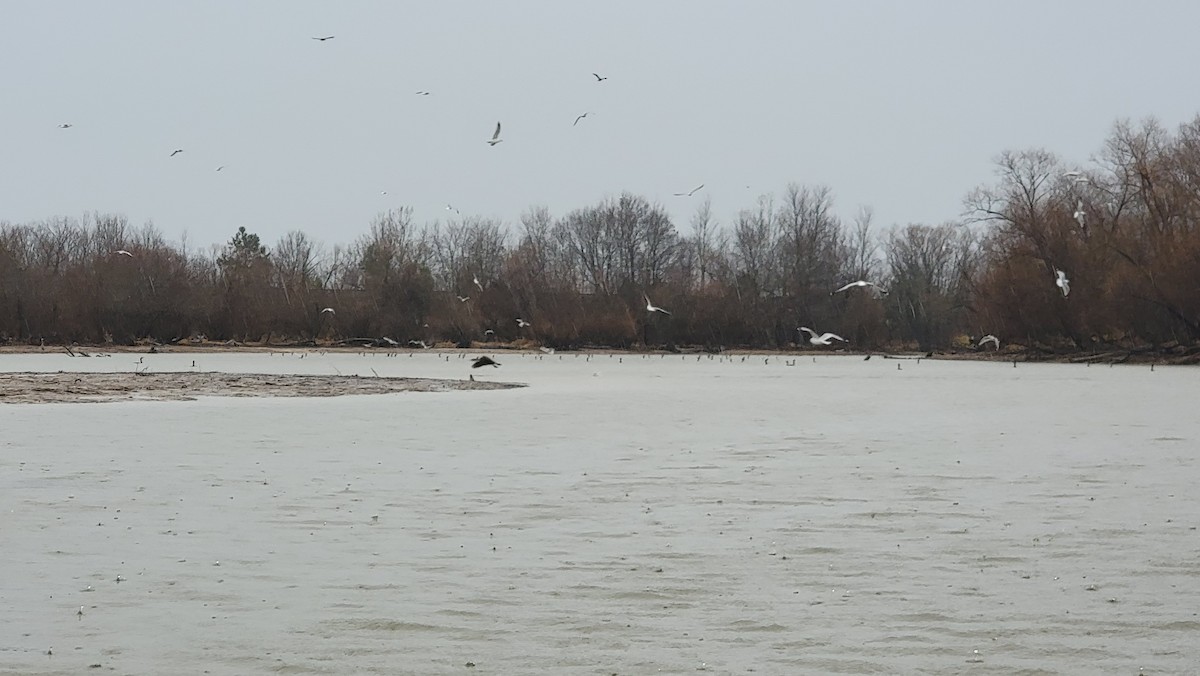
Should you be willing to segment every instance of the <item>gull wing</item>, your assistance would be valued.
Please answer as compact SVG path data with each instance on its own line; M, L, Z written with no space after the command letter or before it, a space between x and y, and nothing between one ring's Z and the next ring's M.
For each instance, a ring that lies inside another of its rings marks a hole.
M499 121L496 126L495 131L491 140L495 140L499 138L501 131L501 124Z
M849 342L843 338L833 333L827 332L821 336L820 340L824 341L832 339L844 342Z

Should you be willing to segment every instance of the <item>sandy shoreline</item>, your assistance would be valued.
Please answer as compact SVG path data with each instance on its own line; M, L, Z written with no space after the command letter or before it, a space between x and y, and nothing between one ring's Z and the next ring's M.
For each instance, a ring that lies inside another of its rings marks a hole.
M467 390L497 390L524 386L513 383L417 378L174 372L148 373L23 372L0 374L0 403L80 403L128 400L192 400L201 396L245 397L326 397L404 392L437 392Z

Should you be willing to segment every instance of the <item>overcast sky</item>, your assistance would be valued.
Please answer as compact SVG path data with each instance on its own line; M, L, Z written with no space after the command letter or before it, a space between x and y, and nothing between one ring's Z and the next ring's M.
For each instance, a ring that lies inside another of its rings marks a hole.
M871 204L878 224L945 221L960 216L964 193L993 177L992 161L1002 150L1044 146L1070 161L1086 164L1118 118L1155 116L1171 128L1200 114L1200 3L1187 0L937 1L648 1L305 2L294 0L65 2L5 0L0 6L0 220L15 223L94 211L125 213L135 226L151 220L173 241L186 231L193 246L224 242L242 224L270 242L296 228L328 244L347 243L363 233L374 215L393 206L411 205L419 222L446 217L445 204L514 224L528 205L546 204L556 216L626 190L664 204L684 235L695 206L707 195L720 222L791 182L829 185L844 218ZM486 145L497 121L503 121L502 144ZM692 199L671 196L704 184Z

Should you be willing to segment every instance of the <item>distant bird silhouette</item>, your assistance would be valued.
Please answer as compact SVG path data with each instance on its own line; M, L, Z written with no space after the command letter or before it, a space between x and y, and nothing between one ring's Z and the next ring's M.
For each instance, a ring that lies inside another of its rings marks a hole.
M477 275L473 277L473 283L478 287L481 292L485 289L484 288L479 279Z
M314 37L311 39L322 42L333 39L336 36L332 35L328 35L330 36L316 37Z
M460 296L456 296L456 297L459 301L464 303L470 300L470 296L464 296L458 295Z
M481 356L472 360L472 368L478 368L488 366L498 367L500 364L496 362L488 356Z
M448 203L445 207L447 211L452 211L460 215L461 215L461 211L458 209L449 204Z
M133 254L127 250L121 249L114 252L115 255L121 255L126 256L132 258Z
M177 149L170 153L169 157L173 157L178 154L184 152L183 149Z
M577 125L579 121L587 117L590 113L586 112L576 117L573 126Z
M996 350L1000 350L1000 342L998 338L992 334L988 334L981 338L978 343L978 346L981 347L986 343L993 343Z
M1069 279L1064 271L1055 268L1055 275L1056 277L1055 282L1056 286L1060 288L1065 299L1069 295L1070 287Z
M832 340L837 340L843 342L849 342L843 338L835 334L827 332L819 336L814 331L807 327L798 327L798 330L810 334L809 343L815 346L826 346L830 345Z
M225 165L220 165L214 170L217 172L218 172L222 171L225 167Z
M331 314L336 314L336 312L334 308L330 307L325 307L327 308L322 309L320 313L320 314L324 314L328 313Z
M531 326L531 324L521 318L515 318L519 328L525 328Z
M409 346L420 347L424 349L429 349L429 345L425 341L421 340L409 340L408 342Z
M416 95L425 96L429 96L431 92L421 90L423 91L419 91L415 92Z
M1085 223L1086 215L1084 211L1083 200L1078 200L1076 209L1073 214L1074 220L1078 223L1081 228L1085 227Z
M647 312L652 313L660 313L668 316L672 316L670 312L660 307L654 305L650 300L646 294L644 294L644 298L646 301L646 308Z
M500 136L501 130L501 124L502 123L498 122L495 129L494 133L491 139L486 142L490 145L488 146L493 146L501 142Z
M68 123L65 123L58 125L58 128L63 129L67 129L72 127L75 125Z
M693 195L704 187L704 184L700 184L700 185L687 192L683 192L673 193L674 196L685 196L689 197Z
M593 72L593 76L596 78L597 82L601 82L608 79L607 75L603 77L597 73Z

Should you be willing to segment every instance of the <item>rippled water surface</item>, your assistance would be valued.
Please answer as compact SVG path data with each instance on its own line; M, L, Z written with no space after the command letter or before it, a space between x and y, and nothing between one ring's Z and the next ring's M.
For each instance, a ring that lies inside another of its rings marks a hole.
M829 357L719 359L495 355L504 366L475 375L530 384L524 389L299 399L243 399L0 406L0 674L693 674L910 673L1139 674L1191 673L1200 662L1200 466L1200 373L1197 369L915 361ZM466 378L467 361L424 352L416 356L189 354L147 355L149 368L265 372ZM0 355L0 371L131 370L134 356L86 360L54 355Z

